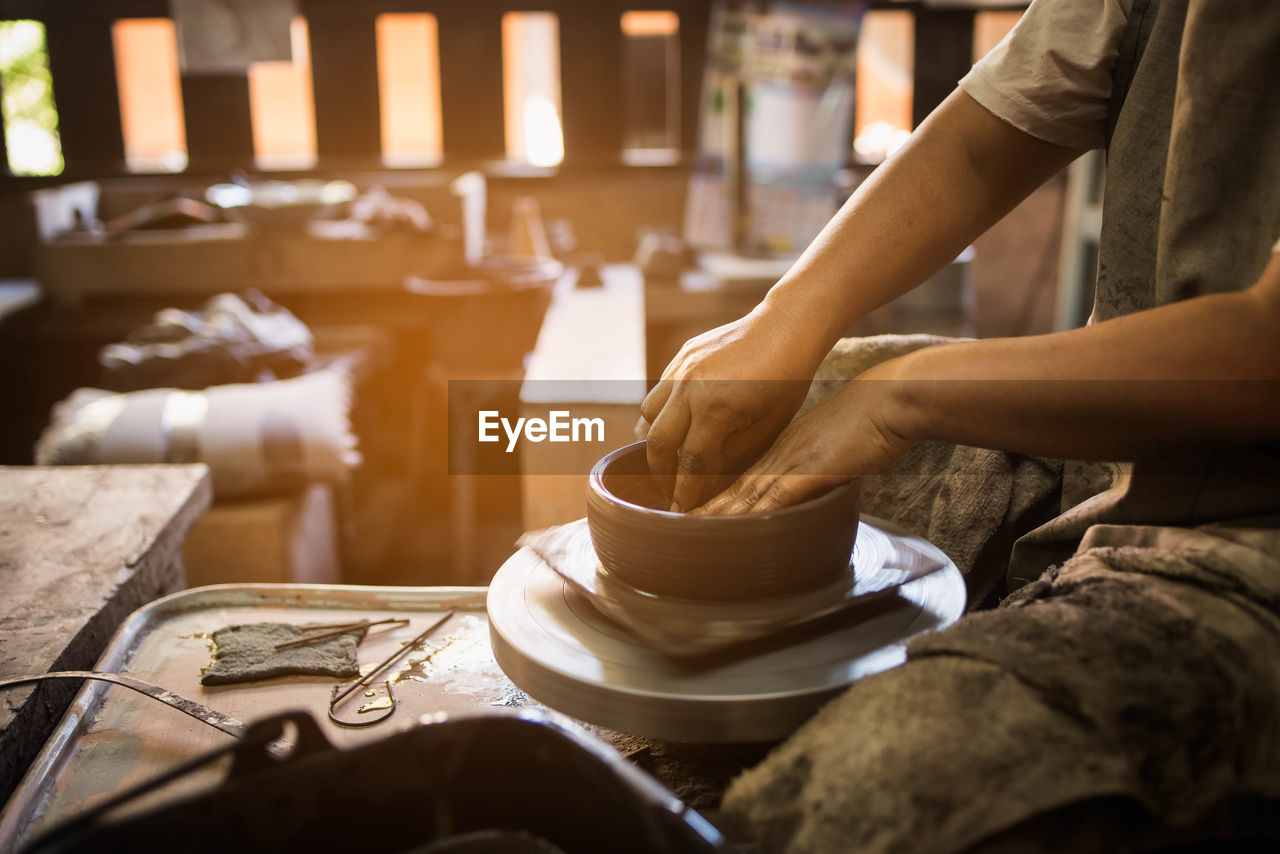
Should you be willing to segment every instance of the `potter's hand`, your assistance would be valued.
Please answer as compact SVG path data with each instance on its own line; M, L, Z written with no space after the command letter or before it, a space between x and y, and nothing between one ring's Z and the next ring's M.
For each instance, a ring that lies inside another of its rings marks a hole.
M673 510L689 510L721 488L769 446L803 402L809 383L824 352L813 353L818 347L797 345L793 339L799 328L760 308L740 319L688 340L641 405L643 415L650 423L647 452L650 469L673 497Z
M874 368L787 426L769 450L730 487L693 512L700 514L725 515L767 511L796 504L834 485L881 470L906 452L914 443L895 428L896 384Z

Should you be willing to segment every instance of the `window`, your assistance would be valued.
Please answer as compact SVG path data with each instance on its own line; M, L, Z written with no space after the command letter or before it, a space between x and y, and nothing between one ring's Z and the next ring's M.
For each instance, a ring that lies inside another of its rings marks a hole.
M382 157L386 166L427 166L439 163L442 155L441 109L437 19L431 14L382 14L376 18L376 31L381 118Z
M0 21L0 103L9 169L15 175L53 175L61 173L64 165L58 133L58 119L54 98L43 23L31 20Z
M914 17L909 11L875 10L864 15L859 41L857 64L857 103L854 146L857 159L867 162L880 162L904 142L912 129L913 70L914 50Z
M506 13L502 19L504 87L504 115L506 152L509 159L543 167L555 166L563 160L564 152L560 96L558 19L555 14L543 12Z
M112 31L125 151L126 167L131 171L181 171L188 164L175 28L171 19L122 19L113 24Z
M294 17L291 28L292 61L251 63L248 76L252 129L256 165L262 169L304 169L314 166L316 159L315 125L307 27L304 17Z

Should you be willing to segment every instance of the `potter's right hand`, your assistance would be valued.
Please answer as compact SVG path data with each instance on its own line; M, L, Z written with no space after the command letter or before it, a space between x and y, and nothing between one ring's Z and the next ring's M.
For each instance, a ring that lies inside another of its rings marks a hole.
M799 329L761 307L740 319L687 340L642 404L642 413L649 424L647 453L650 468L672 497L672 511L687 511L719 492L770 446L803 402L812 377L824 353L794 341Z

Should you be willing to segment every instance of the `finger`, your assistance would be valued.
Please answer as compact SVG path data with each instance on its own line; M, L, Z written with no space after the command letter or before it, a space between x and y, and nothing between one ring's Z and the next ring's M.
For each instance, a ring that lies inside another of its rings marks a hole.
M641 412L644 418L651 423L655 422L659 414L666 405L674 388L674 381L666 379L662 379L648 393L641 404Z
M732 484L729 488L713 498L694 511L698 515L736 515L750 513L751 509L770 488L776 476L753 468Z
M724 428L704 417L692 421L677 453L675 482L672 495L673 501L672 511L690 510L696 507L712 478L720 472L720 454L724 441Z
M674 400L664 406L653 422L648 434L646 452L650 472L655 476L666 493L670 495L673 489L677 462L677 452L683 442L690 424L690 412L683 400Z
M791 506L802 502L831 486L831 478L818 475L787 474L774 479L767 489L760 494L748 512L753 513L765 512Z

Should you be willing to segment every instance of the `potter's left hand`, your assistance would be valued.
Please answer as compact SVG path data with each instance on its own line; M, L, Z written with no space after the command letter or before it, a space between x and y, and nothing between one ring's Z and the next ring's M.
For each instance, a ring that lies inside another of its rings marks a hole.
M729 488L692 512L707 515L726 515L768 511L798 503L834 485L882 470L914 445L895 425L901 404L897 398L898 382L884 378L884 372L873 368L793 422L779 436L770 449Z

